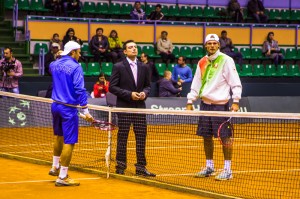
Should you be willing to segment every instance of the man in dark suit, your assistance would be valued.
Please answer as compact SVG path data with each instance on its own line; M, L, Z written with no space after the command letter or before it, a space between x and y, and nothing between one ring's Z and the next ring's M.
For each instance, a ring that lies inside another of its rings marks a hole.
M145 101L150 92L150 75L146 65L136 59L138 52L136 43L131 39L123 44L123 52L127 57L122 61L115 64L111 75L109 91L113 94L117 96L116 106L124 108L146 108ZM157 176L146 169L146 163L145 150L147 129L146 116L145 114L119 113L118 116L118 124L119 128L117 140L117 153L116 158L117 162L116 171L117 174L124 174L124 172L127 167L126 153L128 136L131 124L133 124L133 129L135 134L137 155L136 172L137 175L156 177Z

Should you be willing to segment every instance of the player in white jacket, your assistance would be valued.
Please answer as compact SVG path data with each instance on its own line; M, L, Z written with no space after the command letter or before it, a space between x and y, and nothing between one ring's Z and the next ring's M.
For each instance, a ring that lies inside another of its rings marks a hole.
M188 100L186 110L193 110L192 102L200 98L201 100L200 109L204 111L238 111L239 107L239 100L241 99L242 87L241 82L234 63L233 59L225 54L220 52L220 45L218 36L215 34L208 34L205 39L205 46L207 53L198 63L195 75L191 86L191 90L187 97ZM214 151L213 136L217 138L217 132L219 125L229 118L221 117L206 117L200 116L197 135L203 136L206 159L206 167L197 174L197 177L207 177L214 174L213 149ZM223 146L224 160L225 158L224 168L223 172L216 176L216 180L227 180L232 178L231 164L232 154L232 147ZM223 134L222 141L225 143L231 135L231 129L229 129ZM229 101L231 97L234 100L229 110ZM230 96L230 89L232 92L232 96Z

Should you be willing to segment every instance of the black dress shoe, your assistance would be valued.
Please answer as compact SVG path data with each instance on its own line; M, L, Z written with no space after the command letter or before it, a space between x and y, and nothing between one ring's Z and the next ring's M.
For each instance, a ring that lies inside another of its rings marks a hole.
M116 169L116 174L124 175L125 173L123 169Z
M143 169L136 169L136 175L139 175L147 177L154 177L157 175L155 174L150 172L145 168Z

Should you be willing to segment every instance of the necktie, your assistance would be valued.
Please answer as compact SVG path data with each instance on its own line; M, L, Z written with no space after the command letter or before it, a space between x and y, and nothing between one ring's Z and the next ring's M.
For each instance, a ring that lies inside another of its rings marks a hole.
M135 83L137 86L137 67L136 63L132 62L130 64L132 72L134 77Z

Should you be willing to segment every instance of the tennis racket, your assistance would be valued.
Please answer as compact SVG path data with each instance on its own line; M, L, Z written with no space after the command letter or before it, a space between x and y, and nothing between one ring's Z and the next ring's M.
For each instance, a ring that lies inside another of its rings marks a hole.
M228 119L219 126L217 134L218 138L218 139L223 146L227 147L231 147L233 145L234 139L234 130L233 126L231 122L232 117L231 117Z
M93 126L97 129L104 131L111 131L116 129L117 127L118 126L112 123L101 120L95 120L90 124ZM84 119L87 117L83 114L79 112L78 113L79 117L83 118Z

